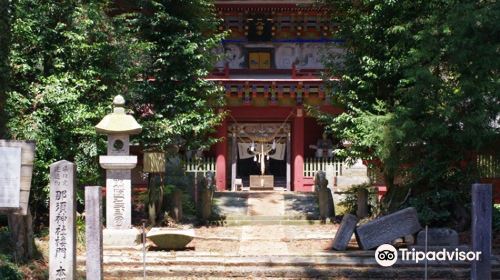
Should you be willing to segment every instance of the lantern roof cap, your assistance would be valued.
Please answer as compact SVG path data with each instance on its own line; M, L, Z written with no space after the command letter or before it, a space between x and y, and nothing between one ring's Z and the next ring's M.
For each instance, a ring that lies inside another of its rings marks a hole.
M125 100L122 95L118 95L114 97L113 103L114 107L113 112L105 116L95 127L97 133L106 134L127 134L131 135L140 133L142 130L142 126L138 124L134 117L125 113Z

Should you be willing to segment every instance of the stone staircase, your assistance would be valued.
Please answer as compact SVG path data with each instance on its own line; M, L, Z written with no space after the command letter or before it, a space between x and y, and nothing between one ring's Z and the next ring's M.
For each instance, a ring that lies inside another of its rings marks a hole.
M299 279L424 279L424 264L417 265L399 260L393 267L384 268L377 264L374 257L374 251L360 251L353 237L347 251L339 252L330 250L338 225L319 223L317 206L314 194L307 194L283 192L223 192L214 194L219 214L225 217L225 226L195 228L196 237L184 251L164 251L156 249L148 243L148 249L143 253L142 245L126 248L104 247L104 279L143 279L144 268L148 279ZM470 279L470 264L455 262L429 263L428 279ZM496 257L492 262L493 266L492 279L500 279L500 259ZM84 276L85 256L78 256L78 272Z
M400 262L389 268L381 267L375 262L372 251L333 252L310 255L253 255L243 256L237 255L197 254L193 252L183 251L179 252L148 252L145 265L146 269L146 279L202 279L215 278L220 279L237 278L244 279L255 278L330 279L424 279L425 270L423 265L417 265ZM107 250L105 254L104 279L142 279L144 269L141 251L131 249L127 250ZM470 279L470 265L457 263L442 263L440 264L429 264L428 271L428 279ZM496 259L493 263L492 279L500 279L500 262ZM79 258L78 263L81 269L84 263L84 258Z
M319 210L314 193L297 193L281 191L245 191L243 192L216 192L214 196L215 211L221 218L225 225L229 226L234 225L272 225L276 224L289 225L314 224L319 222Z

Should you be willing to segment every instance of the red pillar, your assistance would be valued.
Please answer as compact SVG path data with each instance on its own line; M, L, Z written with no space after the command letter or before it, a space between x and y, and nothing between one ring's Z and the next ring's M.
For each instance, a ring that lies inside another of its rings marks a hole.
M293 123L292 141L293 145L292 153L293 165L293 191L306 191L304 188L303 174L304 166L304 112L302 107L298 107L296 113Z
M216 156L216 185L217 191L224 191L226 188L226 169L227 147L227 131L228 125L225 119L217 129L216 137L224 140L217 143L215 148Z

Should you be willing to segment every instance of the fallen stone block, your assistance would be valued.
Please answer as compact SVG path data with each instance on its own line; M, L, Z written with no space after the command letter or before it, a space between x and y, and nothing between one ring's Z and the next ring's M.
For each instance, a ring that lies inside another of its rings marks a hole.
M459 238L458 234L455 230L448 228L428 228L427 246L457 246L459 243ZM421 230L417 236L417 245L425 246L425 237L426 233L425 230Z
M335 236L332 247L333 249L341 251L346 249L354 231L357 223L358 222L358 218L354 215L350 214L345 214Z
M421 229L421 225L419 223L416 208L410 207L379 218L357 227L355 230L356 238L360 247L365 250L372 249L383 244L389 244L397 238L403 237L407 235L416 233Z
M414 245L415 243L415 236L412 234L408 235L405 235L404 237L404 241L407 246Z

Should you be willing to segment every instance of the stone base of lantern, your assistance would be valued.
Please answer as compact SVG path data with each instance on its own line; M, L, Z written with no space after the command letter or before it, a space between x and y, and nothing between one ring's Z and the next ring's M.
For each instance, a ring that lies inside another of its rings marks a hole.
M134 228L130 229L103 229L103 246L109 246L132 247L137 245L141 243L141 232L137 229Z

